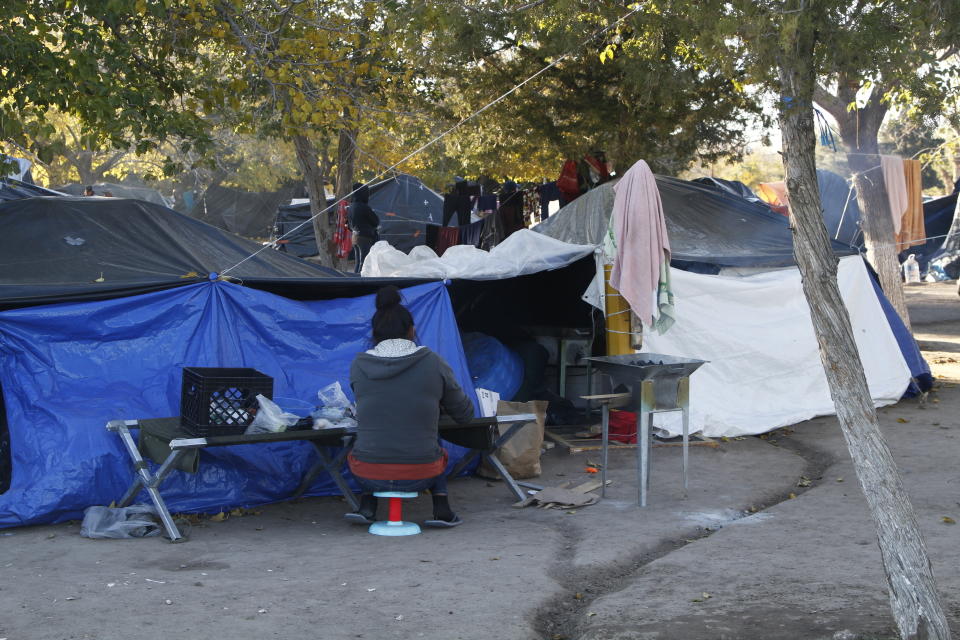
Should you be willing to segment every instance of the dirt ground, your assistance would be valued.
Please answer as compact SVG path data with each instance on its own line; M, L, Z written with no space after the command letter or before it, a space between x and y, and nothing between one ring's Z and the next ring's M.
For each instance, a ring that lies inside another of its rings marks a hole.
M604 501L575 511L512 508L513 498L502 485L471 477L451 483L451 497L466 523L455 530L430 530L412 538L380 539L342 521L343 501L329 498L270 505L253 514L194 526L186 543L172 544L160 538L102 542L80 538L77 524L0 530L0 640L167 638L176 635L246 638L371 638L609 640L615 639L888 638L895 637L873 528L835 419L822 417L767 436L693 447L690 496L680 496L680 448L654 448L650 505L637 509L632 451L615 452L609 465L613 482ZM955 634L960 633L960 529L943 519L960 520L960 421L960 304L955 283L937 283L908 289L914 330L941 384L926 400L908 400L880 411L882 424L913 500ZM555 448L543 458L543 484L586 480L584 468L597 454L565 455ZM406 508L411 520L428 516L428 500L420 499Z

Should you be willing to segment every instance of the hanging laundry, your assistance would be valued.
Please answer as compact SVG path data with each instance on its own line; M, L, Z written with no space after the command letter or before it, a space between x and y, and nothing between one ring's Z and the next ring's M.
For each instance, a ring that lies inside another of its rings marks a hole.
M901 230L902 218L909 204L903 159L899 156L889 155L881 155L881 167L884 181L886 188L892 217L894 225L894 235L899 234Z
M563 166L559 177L556 183L560 192L568 202L572 201L581 195L579 170L576 162L572 160L566 160Z
M529 228L540 222L540 197L536 187L531 187L523 191L523 217L525 227Z
M479 195L477 207L478 213L481 214L492 212L497 209L497 196L494 194L485 194L480 196Z
M523 192L519 191L516 183L510 181L505 182L500 195L500 206L497 213L500 221L505 238L520 229L525 228L523 217Z
M482 232L484 224L484 220L481 220L459 228L459 244L464 245L469 245L479 247L482 237Z
M439 229L436 252L438 256L442 256L449 247L457 245L459 242L459 227L441 227Z
M424 244L436 252L438 244L439 231L441 227L437 225L427 224L425 231L425 240Z
M657 293L660 287L661 266L665 261L669 266L670 248L660 195L652 172L645 161L639 159L624 175L614 187L615 197L613 209L614 227L618 251L611 271L610 284L626 298L634 312L646 326L654 326L654 320L659 315Z
M337 222L333 240L337 248L337 257L341 259L347 258L351 253L353 247L352 234L348 224L348 206L345 200L341 200L338 204L337 213Z
M910 247L924 244L926 235L923 211L921 164L919 160L903 159L908 206L902 220L900 232L897 236L897 251L902 251Z
M500 216L496 214L487 217L482 220L483 225L482 227L480 248L488 251L499 244L505 237L503 230Z
M556 182L548 182L537 187L540 197L541 217L541 221L546 220L549 216L549 206L552 201L561 199L561 195Z

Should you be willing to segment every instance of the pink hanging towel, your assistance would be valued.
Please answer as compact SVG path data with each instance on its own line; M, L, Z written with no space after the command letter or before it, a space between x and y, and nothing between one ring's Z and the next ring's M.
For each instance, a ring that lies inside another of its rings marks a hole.
M665 261L669 264L670 248L660 195L652 172L645 161L639 160L627 171L614 187L615 197L613 209L615 238L617 247L617 254L611 271L610 284L626 298L635 313L647 327L653 325L657 290L661 272L661 264Z

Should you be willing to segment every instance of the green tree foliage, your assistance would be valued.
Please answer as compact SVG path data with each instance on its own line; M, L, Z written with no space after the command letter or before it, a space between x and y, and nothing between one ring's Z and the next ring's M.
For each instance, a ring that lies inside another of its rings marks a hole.
M57 135L47 117L51 110L76 118L87 147L112 146L146 152L171 135L183 136L188 145L205 142L205 124L195 111L183 108L183 100L191 94L203 64L198 52L199 33L180 28L180 15L173 2L161 0L113 0L104 3L87 0L8 0L0 4L0 124L0 139L21 147L31 138L47 138ZM185 73L186 67L193 67L193 73Z
M450 123L465 117L568 52L557 65L462 128L445 144L449 154L456 153L468 173L531 178L554 177L565 157L578 158L591 150L602 149L618 167L626 168L642 156L657 170L676 174L697 157L707 161L739 151L749 121L760 117L759 105L739 84L744 80L686 45L676 15L639 11L618 24L617 20L629 12L621 1L529 3L514 9L501 2L474 2L464 9L462 3L436 0L430 4L432 28L424 34L435 51L431 71L439 79L433 88L437 111Z

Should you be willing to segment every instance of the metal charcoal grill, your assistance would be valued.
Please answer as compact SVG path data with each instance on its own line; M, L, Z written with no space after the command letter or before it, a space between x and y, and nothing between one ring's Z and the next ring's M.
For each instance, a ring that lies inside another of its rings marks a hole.
M682 411L683 463L683 484L685 497L688 486L689 426L689 377L707 361L653 353L636 353L612 356L601 356L586 358L600 371L610 376L615 385L623 384L630 389L630 399L626 406L637 413L637 430L638 502L641 507L645 507L650 468L649 461L650 440L649 435L653 414L659 412ZM603 451L602 483L605 488L605 475L608 459L609 423L609 404L603 403L602 441Z

